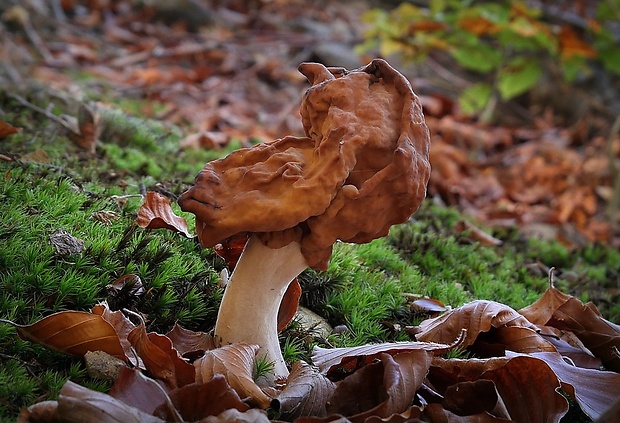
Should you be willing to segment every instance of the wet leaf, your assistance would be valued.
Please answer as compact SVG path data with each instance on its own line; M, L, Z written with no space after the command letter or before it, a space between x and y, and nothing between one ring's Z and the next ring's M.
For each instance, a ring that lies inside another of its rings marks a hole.
M48 316L30 325L21 326L7 321L16 328L19 336L23 339L38 343L50 349L71 355L82 356L89 351L103 351L126 362L128 360L120 343L118 334L112 326L99 315L78 311L63 311Z
M173 212L170 202L168 198L156 192L150 191L146 193L145 199L138 212L136 221L141 228L152 229L166 228L180 233L189 238L193 237L189 232L186 220Z
M277 398L280 403L280 412L283 418L290 420L300 416L310 416L323 417L327 415L326 406L327 401L332 395L336 385L318 371L318 369L300 360L294 364L288 377L286 385Z
M243 398L248 397L251 402L262 408L268 408L273 400L261 390L252 378L255 357L259 347L255 345L237 344L231 344L213 350L207 351L203 357L197 360L194 364L196 371L196 383L205 383L209 381L217 374L221 374L225 376L230 386Z

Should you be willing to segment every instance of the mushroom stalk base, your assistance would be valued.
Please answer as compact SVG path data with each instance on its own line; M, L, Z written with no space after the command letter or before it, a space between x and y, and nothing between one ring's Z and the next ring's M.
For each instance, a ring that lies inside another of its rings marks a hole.
M299 243L293 242L279 249L274 249L264 246L257 236L252 235L248 241L242 254L230 278L222 299L215 328L215 340L218 345L237 343L255 344L260 347L258 357L274 363L274 377L285 376L289 374L280 349L277 328L277 316L280 304L290 282L308 266L301 252Z

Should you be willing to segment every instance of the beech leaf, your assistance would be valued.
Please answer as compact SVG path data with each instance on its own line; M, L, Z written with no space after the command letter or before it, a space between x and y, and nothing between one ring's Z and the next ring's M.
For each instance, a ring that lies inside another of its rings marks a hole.
M183 356L193 353L202 355L205 351L210 350L215 348L213 337L205 332L196 332L186 329L175 323L174 327L166 335L171 341L174 348Z
M0 121L0 138L3 138L10 135L20 132L21 128L17 128L6 122L2 121Z
M336 413L345 415L353 422L363 422L369 417L374 416L383 418L406 411L413 401L416 392L424 380L431 363L432 354L422 349L400 353L393 356L382 352L379 356L379 361L362 368L339 383L327 407L329 413Z
M128 339L144 362L146 369L157 378L165 382L168 387L173 389L194 382L195 378L195 371L193 366L182 358L172 346L172 342L165 336L153 333L147 334L143 324L130 331Z
M152 415L157 407L167 407L173 410L174 408L169 397L164 389L158 382L143 375L142 372L136 369L123 368L114 384L109 392L110 396L144 412Z
M127 338L129 334L136 326L120 311L111 311L107 303L103 302L94 306L91 310L93 314L101 316L106 321L114 328L118 336L121 345L126 355L132 363L137 366L142 366L143 364L135 354L130 343Z
M215 375L207 384L201 384L193 383L171 391L169 395L175 407L180 413L184 421L190 422L197 421L210 416L216 416L229 409L234 409L242 412L247 411L250 407L242 401L236 391L229 386L223 375ZM175 416L170 414L169 409L162 409L156 411L155 415L163 418L169 422Z
M139 210L136 221L141 228L152 229L166 228L182 234L188 238L194 237L189 232L186 220L182 217L176 215L172 210L170 202L168 198L156 192L150 191L146 193L144 201Z
M326 406L327 401L332 395L335 389L336 385L319 372L317 368L302 361L297 361L292 367L291 372L288 377L286 385L277 398L280 403L280 412L283 418L290 420L300 416L310 416L323 417L327 415Z
M30 325L21 326L12 322L4 321L13 325L21 338L40 344L50 349L63 353L76 356L82 356L89 351L103 351L126 362L128 360L121 345L118 334L112 326L99 315L80 311L62 311L46 317Z
M618 388L620 385L620 374L613 372L582 368L568 364L559 353L548 352L532 353L531 355L545 362L555 373L562 383L570 385L570 389L564 386L564 390L570 393L580 406L584 413L594 420L601 416L613 402L618 399Z
M58 405L50 421L60 421L68 423L99 422L97 423L162 423L165 421L143 412L120 401L108 395L83 387L68 380L63 386L57 401Z
M242 344L238 343L224 346L213 350L207 351L204 356L194 362L196 370L196 383L205 383L209 381L217 374L221 374L225 376L230 386L243 398L248 397L252 403L264 409L270 406L272 402L271 398L263 392L253 380L252 376L254 365L255 357L259 347L255 345Z
M317 365L323 374L327 374L332 380L340 378L347 375L364 366L371 363L383 353L392 355L407 352L418 350L424 350L439 355L447 352L453 348L453 346L426 342L397 342L393 343L369 344L355 347L329 348L314 347L312 354L312 362Z
M480 333L487 332L492 328L498 328L506 326L517 326L535 329L537 328L524 317L511 308L503 304L485 300L476 300L448 312L438 317L425 320L419 325L420 331L416 334L416 338L421 341L434 342L448 344L455 341L463 328L467 328L467 334L459 346L464 348L473 344Z

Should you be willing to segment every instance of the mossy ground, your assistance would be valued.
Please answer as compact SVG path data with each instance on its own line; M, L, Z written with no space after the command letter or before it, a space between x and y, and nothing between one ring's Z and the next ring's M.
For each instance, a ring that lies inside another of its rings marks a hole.
M0 153L14 158L0 163L0 318L26 325L59 310L87 310L100 301L106 300L115 308L129 308L145 315L149 330L165 332L177 321L187 328L209 330L214 323L221 292L216 283L223 263L210 249L202 250L196 241L163 230L146 231L133 226L140 199L127 197L125 203L113 197L135 195L152 188L174 197L182 192L205 162L227 152L183 152L178 149L179 129L129 115L120 109L104 112L104 132L94 157L82 152L66 137L56 123L0 95L2 119L23 128L22 133L0 140ZM347 330L326 340L308 338L293 324L281 335L286 359L308 358L312 344L321 343L338 346L407 339L406 332L394 330L394 323L404 326L418 323L422 317L408 307L403 292L428 296L455 307L474 299L496 300L517 309L533 303L547 287L547 277L540 269L547 265L558 268L557 287L584 300L593 299L610 321L620 321L617 291L620 283L620 253L595 244L575 252L559 244L523 239L515 229L498 235L506 241L502 247L484 247L453 231L453 225L460 217L456 211L426 202L410 222L395 227L389 236L364 245L337 244L328 271L320 273L308 270L300 278L304 291L301 302L328 319L332 325L346 325ZM20 408L44 399L53 399L67 378L92 388L106 390L108 383L88 378L82 362L19 339L13 326L0 323L0 421L13 421ZM49 238L56 229L62 229L85 242L84 251L72 256L59 256ZM127 273L137 274L144 284L145 294L113 293L107 286ZM98 211L114 211L119 218L106 223L92 217ZM42 150L48 158L44 163L27 155Z

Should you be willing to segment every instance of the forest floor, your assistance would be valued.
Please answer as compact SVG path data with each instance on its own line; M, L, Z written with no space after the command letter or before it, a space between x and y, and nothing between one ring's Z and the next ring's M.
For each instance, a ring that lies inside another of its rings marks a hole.
M166 334L177 322L192 330L208 330L214 323L221 292L217 284L225 264L213 251L169 232L138 230L133 223L145 191L155 191L170 198L177 213L187 217L193 232L192 218L173 204L206 162L243 147L289 135L303 135L298 106L308 81L296 70L300 62L311 61L353 69L368 63L374 54L356 49L363 41L362 13L370 7L367 2L230 2L229 7L207 8L189 0L171 11L156 1L149 7L120 2L92 2L64 9L35 3L5 9L0 25L0 317L24 326L60 310L87 310L105 299L113 309L131 308L146 317L148 330ZM405 73L423 104L432 139L431 162L433 169L426 202L410 222L396 228L389 237L362 246L338 245L327 273L307 271L299 278L304 290L302 304L323 316L333 326L344 326L346 331L309 343L300 331L290 326L282 336L286 360L309 359L312 346L348 346L410 339L404 328L420 323L435 306L456 308L473 300L493 300L517 310L531 305L547 290L550 268L555 268L555 287L585 302L592 301L607 320L620 324L620 229L614 182L620 145L614 111L601 104L599 93L576 87L557 98L552 94L499 109L492 125L461 114L445 80L462 78L432 62L423 67L394 59L389 60ZM102 392L112 384L88 376L82 362L19 339L13 326L0 324L0 420L13 421L23 406L56 397L67 378ZM51 236L61 228L86 241L77 257L61 255ZM144 292L110 288L126 274L139 274ZM437 302L417 310L412 301L425 297ZM565 104L588 104L574 113Z

